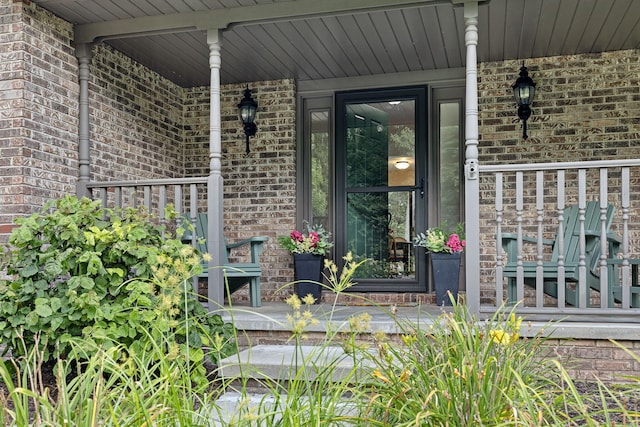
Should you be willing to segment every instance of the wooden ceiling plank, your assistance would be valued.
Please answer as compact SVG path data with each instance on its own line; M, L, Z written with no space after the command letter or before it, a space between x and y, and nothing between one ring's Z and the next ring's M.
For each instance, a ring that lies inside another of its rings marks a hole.
M521 27L519 33L519 41L516 55L510 57L510 59L521 58L528 58L533 56L534 45L542 7L542 0L529 0L523 3L523 8L522 12L523 16L521 22Z
M615 0L598 0L595 4L592 12L586 25L587 31L584 32L577 47L578 51L587 50L592 51L597 40L600 36L611 14L613 4Z
M301 21L294 21L293 25L300 34L305 34L305 26L306 28L306 34L310 36L307 42L312 49L331 71L332 78L343 77L358 73L350 59L345 53L343 48L336 48L339 44L334 35L328 30L322 19L317 18Z
M389 11L387 14L390 24L393 29L398 46L401 51L406 62L409 71L418 71L422 69L422 65L417 51L415 47L415 42L410 32L408 23L405 18L406 14L402 13L402 11ZM413 12L415 15L415 8Z
M458 60L460 65L457 67L464 67L466 63L466 56L465 33L466 28L465 23L464 12L464 8L460 7L456 7L452 9L454 20L455 32L457 35L457 50L459 59Z
M275 71L269 71L262 68L262 63L253 61L251 58L244 54L246 47L244 44L236 45L237 38L226 37L223 41L223 47L221 67L221 81L228 83L235 83L256 81L263 80L267 80L266 76L272 76Z
M608 50L613 46L621 47L624 46L624 42L634 31L625 32L619 29L632 27L634 22L640 22L640 8L635 0L618 0L613 8L606 22L598 39L594 44L593 49L600 51L604 51ZM636 34L640 33L640 29L637 29ZM637 38L640 39L640 34Z
M340 23L337 17L333 16L331 17L325 17L321 18L329 33L336 41L338 47L339 55L346 57L353 66L354 72L352 75L370 74L368 65L362 57L359 51L355 47L347 31Z
M249 57L252 57L253 62L259 63L262 68L269 70L268 75L273 75L279 72L283 76L288 77L295 76L300 69L292 58L286 52L281 49L275 52L269 50L268 46L264 44L264 38L271 38L265 34L263 29L256 26L240 28L238 34L246 45L244 52L250 54ZM270 46L275 45L271 39Z
M596 0L581 0L579 3L579 7L576 8L575 14L573 19L570 23L570 29L569 34L571 35L567 39L560 54L565 55L571 55L577 53L582 39L584 38L587 32L592 30L587 26L593 14L593 12L596 6Z
M353 16L349 15L350 16L340 16L337 18L341 24L343 28L348 29L348 33L351 37L351 41L358 52L363 57L371 74L381 74L385 71L383 69L377 60L367 60L367 58L375 58L375 55L365 37L362 30Z
M306 68L314 71L315 78L321 79L331 74L330 72L322 62L318 60L317 55L311 51L299 50L290 39L301 36L296 34L295 37L290 31L287 35L283 30L285 28L291 28L291 23L287 23L269 24L261 25L263 42L268 50L274 53L278 53L277 57L287 56L289 59L290 68Z
M444 44L444 51L446 59L446 64L445 68L460 68L463 64L462 53L460 49L460 41L454 15L453 8L444 6L436 6L435 10L437 14L441 33Z
M112 0L104 0L100 3L100 7L112 16L107 20L116 20L131 19L136 17L131 15L127 11L123 10L119 5Z
M150 4L147 0L141 0L134 3L127 0L111 0L117 7L126 13L127 17L132 18L151 15L156 15L161 13L162 11L155 5ZM175 9L171 8L173 14L176 12Z
M73 24L87 20L98 20L102 19L98 13L92 8L84 8L79 6L75 4L75 0L73 0L68 3L63 4L56 8L58 16L64 16L67 20Z
M489 24L489 3L482 3L478 9L478 43L477 54L478 62L489 62Z
M515 1L517 2L512 1L505 4L506 9L504 31L502 38L504 39L502 56L508 58L516 58L520 57L519 52L520 43L521 43L524 18L524 6L523 2Z
M362 40L364 40L372 53L371 60L377 62L379 68L383 70L384 73L396 72L396 68L390 55L387 51L375 26L368 14L359 14L354 16L357 25L361 32L364 36Z
M431 52L424 25L421 15L418 11L412 9L401 13L406 24L409 35L412 41L412 47L415 52L416 58L419 61L421 69L435 69L435 64Z
M565 18L558 19L558 11L561 6L565 6L568 2L564 0L563 1L553 0L544 0L541 9L541 13L538 17L537 21L538 23L532 53L532 57L539 57L544 56L544 52L548 51L550 44L553 44L559 51L564 43L565 37L565 31L568 31L569 24L572 14L569 14L569 20Z
M205 4L205 0L183 0L189 7L195 11L214 10L218 9L223 8L222 4L216 0L206 0L206 6Z
M489 61L497 61L502 55L504 51L504 34L506 6L506 0L496 0L490 2L489 7L488 23L489 41L488 47L489 51Z
M437 15L433 9L429 8L428 10L424 9L420 11L427 37L428 42L430 47L430 51L435 64L435 68L446 68L446 56L442 32L440 26Z
M405 56L403 50L399 47L399 43L397 37L396 28L391 23L386 12L374 12L367 15L378 36L385 53L389 57L393 64L393 68L396 72L409 71L409 67Z
M296 57L301 58L305 57L319 73L324 78L334 78L337 69L342 71L340 66L327 51L322 42L312 28L310 21L315 21L315 18L307 21L299 21L287 22L285 27L281 22L278 26L283 35L294 47L297 53Z

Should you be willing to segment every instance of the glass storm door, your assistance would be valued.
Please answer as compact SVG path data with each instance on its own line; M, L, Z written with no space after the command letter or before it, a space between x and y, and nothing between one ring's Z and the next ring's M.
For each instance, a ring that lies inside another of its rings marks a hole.
M425 228L426 208L425 181L427 168L425 88L408 88L395 90L343 93L336 95L336 165L337 169L336 180L337 191L336 206L336 256L340 258L350 252L356 260L369 259L357 272L357 291L424 291L426 280L418 280L425 270L424 257L416 257L411 242L417 231Z

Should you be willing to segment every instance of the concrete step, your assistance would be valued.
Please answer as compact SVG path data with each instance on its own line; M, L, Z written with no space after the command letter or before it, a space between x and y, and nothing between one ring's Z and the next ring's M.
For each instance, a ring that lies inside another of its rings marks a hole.
M342 347L332 346L256 345L218 362L219 376L230 382L230 388L215 402L218 410L211 413L210 418L215 426L225 426L260 415L270 413L273 421L277 421L290 404L286 392L288 381L323 381L327 382L356 381L367 367L359 366L355 371L353 355L345 353ZM338 403L335 413L346 415L354 413L353 404L346 400ZM302 397L295 402L304 406L308 398Z
M276 401L275 396L263 393L242 393L234 391L230 391L225 393L216 400L217 410L212 412L209 417L215 427L220 426L239 425L244 418L253 415L259 415L260 410L263 414L273 409Z
M258 345L249 348L237 354L224 359L219 362L219 375L225 379L232 379L241 378L248 379L281 381L295 379L300 372L300 367L304 366L304 380L315 380L318 375L324 375L326 380L336 382L343 380L353 373L354 364L352 355L345 353L342 347L336 346L319 346L305 345L301 346L287 345Z
M287 394L281 394L277 397L267 393L243 393L232 391L224 394L216 401L217 409L209 414L208 419L213 423L208 425L226 427L230 425L249 425L254 426L273 425L279 421L285 412L291 410L291 403ZM358 406L355 402L345 399L332 406L331 413L336 417L357 416ZM312 414L317 414L318 401L313 403L314 409L304 405L311 405L308 398L303 397L296 401L297 406L296 411L303 412L307 422Z

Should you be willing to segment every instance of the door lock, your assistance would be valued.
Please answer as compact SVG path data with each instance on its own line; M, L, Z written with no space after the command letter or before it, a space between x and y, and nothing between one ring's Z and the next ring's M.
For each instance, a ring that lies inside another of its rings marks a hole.
M423 178L420 179L420 184L417 186L412 187L412 189L417 190L419 190L419 194L421 198L424 198L425 191L424 186L425 188L425 179Z

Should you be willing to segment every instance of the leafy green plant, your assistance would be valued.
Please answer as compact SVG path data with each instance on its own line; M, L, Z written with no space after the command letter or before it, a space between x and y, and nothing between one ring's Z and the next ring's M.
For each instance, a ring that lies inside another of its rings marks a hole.
M333 245L331 241L331 233L326 230L321 224L311 225L305 221L305 226L307 230L307 235L297 230L292 231L288 236L279 236L278 241L281 246L292 254L304 254L306 253L325 256Z
M192 381L192 364L188 359L172 357L166 354L166 347L161 341L174 341L171 333L162 334L162 340L149 339L144 352L122 360L121 354L126 351L122 346L113 346L108 349L98 348L84 361L58 360L54 371L55 391L48 387L53 383L44 384L37 368L43 364L43 353L32 347L25 355L6 361L0 358L0 380L4 385L7 395L0 394L0 426L77 426L81 427L106 426L188 426L209 425L210 414L206 410L212 407L218 392L205 383L197 384ZM71 347L82 343L83 338L72 339Z
M531 404L531 396L551 396L554 390L549 385L555 384L553 371L537 357L540 340L524 340L519 337L521 319L498 310L492 319L482 323L468 314L465 306L454 303L453 311L444 313L425 331L417 325L399 321L403 345L380 344L379 353L370 359L375 366L371 399L370 418L381 421L380 425L408 426L413 425L445 426L518 425L525 420L537 420L539 415L547 416L538 402Z
M209 315L192 293L189 278L201 272L201 258L192 247L184 244L163 225L155 225L145 211L136 209L114 210L101 208L100 202L69 196L46 204L41 212L16 221L18 225L9 237L9 246L4 253L2 266L10 278L0 281L0 340L14 356L22 355L35 345L41 346L44 360L68 356L81 357L98 347L121 346L127 351L122 357L132 357L144 351L150 338L158 338L158 334L173 331L174 341L167 350L185 355L195 361L203 359L203 349L217 336L225 337L225 346L219 352L220 357L235 351L232 326L224 323L219 315ZM84 346L72 348L70 342L77 337L84 338ZM40 334L49 337L48 343L36 342L35 337ZM165 217L169 220L175 219L175 212L168 208Z

